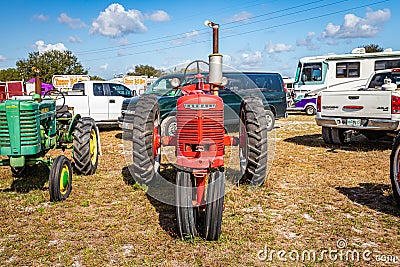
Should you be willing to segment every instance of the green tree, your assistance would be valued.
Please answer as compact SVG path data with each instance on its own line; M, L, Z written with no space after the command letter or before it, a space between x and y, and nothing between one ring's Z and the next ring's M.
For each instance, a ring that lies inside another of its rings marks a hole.
M104 81L105 79L96 75L90 75L90 80L95 80Z
M38 52L33 52L29 54L27 59L18 60L16 63L17 69L20 74L24 80L28 80L36 75L32 68L33 67L37 67L40 71L40 76L42 77L42 81L46 83L51 83L53 75L85 75L89 73L82 65L78 60L76 56L70 51L65 51L51 50L42 53Z
M136 65L135 68L135 72L131 73L128 73L128 75L145 76L149 77L151 76L158 77L161 75L161 71L154 68L154 67L147 65Z
M22 80L21 76L17 69L13 68L7 68L9 69L4 69L0 70L0 81L11 81Z
M369 45L364 45L361 47L365 48L366 52L366 53L383 52L384 50L383 48L376 44L367 44Z

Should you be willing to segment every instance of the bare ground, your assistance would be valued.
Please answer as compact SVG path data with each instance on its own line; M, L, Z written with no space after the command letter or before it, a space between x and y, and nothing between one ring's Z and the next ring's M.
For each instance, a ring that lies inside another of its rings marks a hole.
M0 170L0 261L3 266L228 266L386 266L400 265L400 209L394 202L390 185L389 170L389 157L392 143L391 139L369 141L360 135L346 146L325 145L321 137L320 130L312 117L291 114L289 118L278 121L274 139L276 147L266 184L260 188L233 185L225 198L226 208L223 215L222 236L218 242L208 242L199 238L189 242L178 239L174 207L162 203L147 195L133 183L127 167L120 130L101 131L103 153L97 173L91 176L73 176L73 192L65 202L50 203L49 199L46 167L31 170L27 178L14 180L9 169L4 166ZM302 254L315 251L316 258L302 258ZM391 256L397 256L397 263L389 263ZM168 175L173 172L167 168L163 173Z

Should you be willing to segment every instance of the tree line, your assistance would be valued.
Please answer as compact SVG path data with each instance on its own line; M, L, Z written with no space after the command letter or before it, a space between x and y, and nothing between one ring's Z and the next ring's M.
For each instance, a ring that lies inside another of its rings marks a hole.
M42 53L38 52L30 52L27 59L21 59L16 62L16 68L9 68L0 70L0 81L15 81L22 80L26 81L36 76L34 69L39 69L41 78L44 83L52 83L52 75L88 75L88 69L84 68L82 64L72 52L68 50L65 51L51 50ZM162 72L149 65L137 65L134 72L127 73L128 75L149 76L147 77L153 76L158 77ZM103 78L96 75L90 75L91 80L104 80Z

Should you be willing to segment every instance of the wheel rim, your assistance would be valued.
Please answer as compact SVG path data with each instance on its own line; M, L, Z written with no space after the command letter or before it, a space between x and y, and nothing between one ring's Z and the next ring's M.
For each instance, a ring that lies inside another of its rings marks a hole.
M63 164L63 166L60 175L60 193L62 194L66 194L68 190L69 182L69 169L67 164Z
M154 123L153 134L153 153L154 165L154 169L157 173L160 167L161 155L161 143L160 130L160 126L157 119L156 119Z
M90 142L90 151L91 161L92 165L95 165L97 161L98 148L97 145L97 134L95 130L96 129L92 129L91 131Z
M269 115L266 116L267 120L267 125L269 128L272 123L272 117Z
M176 132L177 128L177 124L178 123L175 122L171 123L168 127L168 134L169 136L173 136Z
M400 195L400 160L399 158L400 146L398 146L395 153L394 162L393 169L394 167L393 173L394 171L394 175L393 180L397 191Z

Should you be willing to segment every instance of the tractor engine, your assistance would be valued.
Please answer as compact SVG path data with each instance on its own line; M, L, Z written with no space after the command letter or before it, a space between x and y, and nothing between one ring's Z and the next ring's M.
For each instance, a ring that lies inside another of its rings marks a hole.
M177 165L192 169L205 169L222 167L224 164L224 106L222 100L218 95L202 94L191 94L181 97L177 102L177 112L176 116L177 120Z

